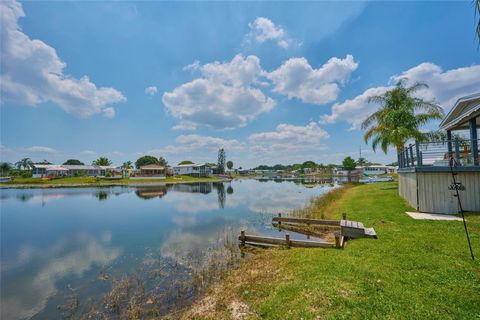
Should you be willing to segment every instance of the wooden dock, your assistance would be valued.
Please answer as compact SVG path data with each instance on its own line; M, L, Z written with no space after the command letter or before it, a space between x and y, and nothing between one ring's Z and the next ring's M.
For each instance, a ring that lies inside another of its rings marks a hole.
M291 229L298 233L309 235L313 235L310 226L321 226L338 229L335 233L335 243L316 240L300 240L290 239L290 235L286 233L285 238L266 237L254 235L246 235L245 231L241 231L239 238L238 238L242 245L252 245L266 247L277 246L281 246L289 248L293 247L328 248L344 248L347 239L362 238L362 237L377 238L376 231L372 228L365 228L362 222L346 220L346 214L342 213L342 220L326 220L302 218L281 217L281 214L272 218L272 224L280 229ZM302 229L302 225L308 227Z
M299 247L322 248L333 248L336 246L334 243L324 242L325 241L302 240L290 239L290 235L286 233L285 238L265 237L266 236L246 235L245 231L241 231L241 234L238 239L240 240L242 245L260 245L262 246L266 244L268 246L281 246L289 248L292 247Z

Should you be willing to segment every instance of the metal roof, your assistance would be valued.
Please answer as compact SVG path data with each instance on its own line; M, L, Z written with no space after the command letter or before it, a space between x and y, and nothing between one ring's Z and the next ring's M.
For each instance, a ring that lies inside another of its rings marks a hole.
M70 170L103 170L100 166L90 165L62 165L62 167L63 167Z
M155 170L163 170L165 169L164 166L163 166L152 164L148 165L142 166L139 168L142 170L148 169Z
M440 129L445 130L459 129L463 129L468 128L468 121L476 117L477 117L477 126L479 122L480 110L480 93L476 93L468 96L463 97L457 100L454 106L446 116L440 124Z

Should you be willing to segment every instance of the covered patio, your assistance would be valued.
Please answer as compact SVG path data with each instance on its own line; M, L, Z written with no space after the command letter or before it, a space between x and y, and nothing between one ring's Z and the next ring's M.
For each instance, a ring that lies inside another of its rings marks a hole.
M460 197L465 211L480 211L480 173L478 129L480 125L480 92L459 99L440 124L439 129L446 133L445 137L436 141L420 142L406 146L404 150L398 154L399 170L399 192L409 203L413 207L422 212L439 213L445 213L450 214L458 212L458 202L454 195L454 191L449 189L452 182L450 163L452 159L455 165L453 169L462 185Z

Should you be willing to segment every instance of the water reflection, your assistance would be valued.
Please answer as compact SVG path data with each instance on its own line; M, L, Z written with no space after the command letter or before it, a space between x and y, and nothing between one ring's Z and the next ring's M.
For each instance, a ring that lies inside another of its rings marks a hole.
M101 296L108 288L98 284L98 276L104 266L108 266L111 273L122 274L137 269L139 265L153 256L182 263L188 261L193 254L199 257L207 257L211 251L227 234L235 238L240 229L246 229L249 233L278 234L271 226L271 215L303 206L311 197L331 190L332 186L315 181L275 182L267 179L261 183L255 180L242 180L229 183L207 183L167 185L163 186L51 189L1 190L1 225L1 289L2 319L15 319L35 317L43 319L60 318L56 305L63 303L61 299L68 284L86 296L101 300Z
M167 193L167 187L165 186L154 186L152 187L139 187L135 192L135 193L138 197L146 200L156 198L163 198Z
M79 278L95 265L100 266L108 264L117 258L121 253L120 249L109 247L112 235L107 231L98 239L88 234L77 234L60 240L47 248L38 249L33 247L22 248L15 259L2 265L2 294L0 299L2 319L20 319L29 318L45 308L49 299L57 293L56 281L68 277L74 277ZM16 277L17 269L29 270L28 279Z

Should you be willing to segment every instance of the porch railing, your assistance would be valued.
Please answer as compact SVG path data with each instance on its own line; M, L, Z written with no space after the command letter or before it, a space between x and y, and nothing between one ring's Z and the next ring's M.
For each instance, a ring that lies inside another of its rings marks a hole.
M451 156L456 160L457 166L479 166L479 153L480 139L474 140L462 140L457 139L453 140L438 141L424 142L417 142L406 146L404 150L398 153L398 162L399 168L436 166L443 167L448 167Z

